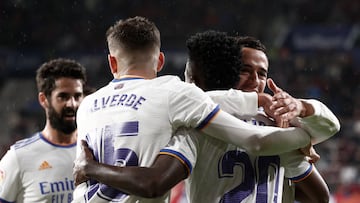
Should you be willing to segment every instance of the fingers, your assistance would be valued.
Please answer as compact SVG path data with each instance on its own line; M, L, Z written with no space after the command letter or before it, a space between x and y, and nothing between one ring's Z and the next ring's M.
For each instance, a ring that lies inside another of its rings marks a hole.
M310 157L311 155L311 149L312 147L310 142L308 145L300 149L301 152L306 156Z
M298 113L298 111L296 109L296 105L292 103L288 104L284 104L280 106L273 105L275 106L269 107L272 108L274 111L274 115L276 116L280 116L284 118L282 119L288 119L293 117L297 115Z
M274 102L273 103L270 107L270 109L274 111L274 115L283 117L283 119L289 120L300 115L302 107L302 105L300 101L292 97L287 93L285 92L280 92L282 93L275 94L273 97Z
M79 155L74 161L73 172L74 182L75 186L76 186L88 180L88 179L85 174L85 170L86 166L88 163L88 161L93 159L93 156L89 148L88 143L84 140L80 140L81 151Z
M273 100L283 100L291 97L288 93L284 91L282 91L275 93L273 96Z
M74 182L75 186L79 185L81 182L80 173L79 175L80 171L80 170L78 166L77 165L77 160L75 160L74 163L73 168L73 172Z
M77 186L84 182L86 182L88 179L86 177L74 174L74 182L75 186Z
M320 161L320 155L318 154L313 154L308 157L310 157L309 162L312 163L316 163L319 159Z
M312 163L316 163L320 158L320 156L313 147L314 146L311 146L310 151L310 157L309 155L310 159L309 161Z
M281 119L281 121L279 127L284 128L288 128L289 127L289 123L288 120L285 119Z
M311 144L310 144L305 147L300 149L301 152L306 156L307 156L308 161L311 163L315 163L320 159L320 155L319 155Z
M81 140L81 147L88 147L88 143L84 140Z
M292 103L292 97L287 93L283 91L284 92L280 92L273 95L272 100L273 100L273 104L271 106L272 109L277 109L281 107L285 107Z
M267 81L267 85L270 90L275 94L284 91L280 88L279 88L271 78L268 78Z
M286 120L290 120L294 117L299 116L297 115L301 113L300 112L296 99L292 97L286 92L279 88L271 78L267 78L267 84L270 90L274 93L273 98L272 98L274 102L273 103L270 107L270 109L274 112L274 116L281 116L286 122Z

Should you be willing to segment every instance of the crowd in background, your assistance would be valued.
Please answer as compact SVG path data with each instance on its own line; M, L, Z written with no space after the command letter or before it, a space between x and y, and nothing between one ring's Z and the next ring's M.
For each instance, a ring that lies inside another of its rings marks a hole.
M159 74L178 74L181 78L185 62L185 39L196 32L211 29L225 31L231 34L251 35L257 37L267 46L270 65L269 77L273 78L281 87L295 97L318 99L324 103L339 117L342 127L340 132L329 140L315 147L322 157L317 166L327 182L332 193L339 196L360 195L360 111L360 32L353 28L352 44L343 48L331 47L298 51L285 42L290 30L298 25L340 27L357 27L360 20L360 1L344 0L323 0L319 1L303 0L288 1L282 0L276 2L263 0L256 1L242 0L237 1L169 0L146 1L136 0L106 1L97 0L75 1L46 1L34 0L0 1L0 92L5 90L7 83L14 80L33 80L36 68L48 58L60 56L69 56L83 63L88 70L90 86L97 88L103 85L111 79L107 69L104 37L106 29L115 19L137 15L143 15L154 21L161 31L163 50L168 57L164 70ZM6 133L1 133L1 157L10 144L21 138L26 137L44 122L42 110L36 103L36 95L27 96L31 97L23 105L12 108L1 106L8 122ZM21 97L16 90L14 96Z

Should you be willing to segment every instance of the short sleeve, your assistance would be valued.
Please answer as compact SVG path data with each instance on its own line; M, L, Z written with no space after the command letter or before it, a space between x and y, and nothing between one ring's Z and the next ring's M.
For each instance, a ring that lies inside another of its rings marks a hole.
M284 166L285 170L285 177L286 177L293 181L300 181L305 178L309 175L311 174L313 167L311 163L307 160L305 155L303 154L298 150L293 150L293 151L286 153L281 154L280 156L281 160L281 164Z
M196 130L192 129L183 128L179 128L171 139L167 146L160 151L160 154L163 154L172 156L178 159L188 170L188 175L190 174L192 170L195 165L198 153L197 150L199 147L199 143L198 138L199 138L196 134Z
M208 121L220 110L217 104L213 102L209 96L199 88L192 84L181 83L176 87L177 89L171 92L169 96L169 111L170 121L173 125L174 129L176 129L181 126L196 128Z
M3 157L0 162L0 200L4 200L8 202L14 202L17 200L17 196L20 191L21 186L20 173L20 167L17 160L14 148L11 148Z
M256 92L244 92L240 90L231 89L229 90L222 90L210 91L206 92L211 98L215 103L219 104L221 109L233 115L239 116L248 115L256 115L258 111L258 97Z

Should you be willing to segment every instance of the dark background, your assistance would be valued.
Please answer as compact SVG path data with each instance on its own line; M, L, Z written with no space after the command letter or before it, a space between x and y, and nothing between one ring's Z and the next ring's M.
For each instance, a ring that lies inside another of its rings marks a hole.
M30 0L1 0L0 5L0 116L1 155L5 152L10 144L21 138L27 137L44 126L44 113L38 104L34 77L36 69L44 62L52 58L67 57L81 62L87 69L90 86L97 88L106 84L112 79L107 63L107 49L105 41L105 30L118 19L140 15L148 18L156 23L162 34L162 49L165 53L166 59L165 68L159 75L174 74L182 77L186 59L185 41L191 34L209 29L224 31L230 34L250 35L259 38L267 47L270 64L269 75L285 90L295 97L320 99L340 118L342 130L331 139L315 146L322 158L316 165L328 183L334 197L339 197L343 194L350 195L360 193L358 172L360 156L359 144L360 128L360 31L359 27L360 17L360 0L322 0L318 1L304 0L280 0L276 1L264 0L225 0L221 1L187 0L157 0L153 1L131 0L111 0L107 1L95 0L76 1L64 0L60 1Z

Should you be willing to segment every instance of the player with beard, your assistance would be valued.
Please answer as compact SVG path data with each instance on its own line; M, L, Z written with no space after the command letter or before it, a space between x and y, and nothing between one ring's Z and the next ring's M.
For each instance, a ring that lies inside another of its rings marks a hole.
M73 162L75 158L77 134L76 113L79 105L83 98L83 90L86 79L86 75L84 67L75 61L70 59L58 58L42 64L36 73L36 79L38 90L38 98L40 105L44 108L46 115L46 124L42 131L35 133L32 137L21 140L12 145L0 162L0 202L71 202L74 188L74 183L72 173Z

